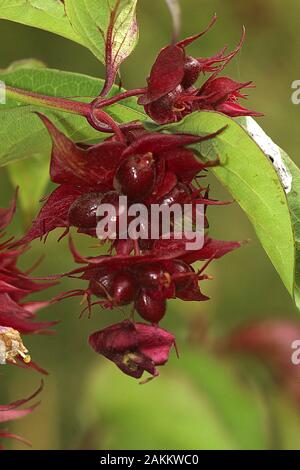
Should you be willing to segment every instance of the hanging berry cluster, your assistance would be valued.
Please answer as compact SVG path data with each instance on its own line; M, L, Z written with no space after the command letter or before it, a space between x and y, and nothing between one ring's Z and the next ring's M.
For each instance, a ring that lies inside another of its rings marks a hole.
M171 232L169 239L164 238L163 230L159 226L159 239L137 239L118 237L117 232L111 241L109 254L85 258L78 253L70 240L70 245L75 261L83 265L65 274L72 277L76 276L87 283L83 289L64 293L61 298L84 294L89 312L94 304L109 308L131 305L133 311L148 323L136 322L132 313L128 319L91 335L89 341L93 349L114 362L126 374L139 379L145 370L153 376L159 375L156 367L164 364L175 341L174 335L158 327L166 312L168 299L178 298L184 301L204 301L208 299L201 291L199 284L210 277L204 272L210 262L239 247L241 243L212 240L208 234L207 206L227 203L210 199L208 185L199 186L198 177L205 176L208 167L219 165L218 161L201 162L190 145L215 138L227 129L217 129L213 134L200 136L148 131L138 122L117 125L102 109L130 96L139 96L138 102L155 123L162 124L177 121L193 111L202 110L215 110L230 116L260 115L241 106L237 100L245 97L240 90L251 87L251 82L239 83L219 75L241 48L244 38L244 30L239 46L232 52L225 55L225 48L210 58L194 58L186 54L186 47L206 32L215 21L214 17L208 28L202 33L166 47L159 53L147 81L147 87L120 93L110 98L106 97L115 79L116 71L107 59L106 79L102 92L84 111L89 123L98 130L114 134L98 144L88 146L74 143L55 126L45 115L39 114L52 139L50 178L58 186L49 196L29 231L20 243L27 243L36 238L46 238L49 232L63 226L65 235L72 226L80 233L97 237L98 209L104 204L111 204L116 210L116 227L120 222L119 196L126 196L129 204L142 203L149 208L154 204L171 206L177 204L203 205L205 214L205 233L204 244L201 249L187 250L185 236L179 239ZM197 89L196 82L208 73L210 77ZM192 265L199 260L204 263L198 271ZM108 39L106 50L107 55L112 47Z

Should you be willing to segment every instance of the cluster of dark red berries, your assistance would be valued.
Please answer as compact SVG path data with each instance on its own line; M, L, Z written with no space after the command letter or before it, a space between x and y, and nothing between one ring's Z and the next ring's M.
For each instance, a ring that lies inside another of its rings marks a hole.
M176 203L182 206L202 204L206 210L209 205L223 204L209 198L208 187L199 185L199 174L219 162L215 161L203 163L189 146L216 137L227 129L216 129L215 134L200 136L147 131L140 123L114 124L117 131L113 136L96 145L86 146L75 144L51 123L47 117L40 115L52 139L51 180L59 185L47 199L37 218L21 243L26 243L38 237L43 237L57 227L64 227L66 234L73 225L80 232L96 237L97 211L103 204L111 204L116 210L115 221L118 226L120 215L119 196L127 196L128 204L142 203L149 208L154 204L171 206ZM133 239L116 235L112 241L109 254L91 258L84 258L71 246L75 260L86 265L66 274L88 281L87 289L68 292L60 296L86 295L89 310L94 303L106 308L118 307L132 304L135 311L152 325L135 323L133 319L114 325L92 335L91 345L100 353L114 361L123 371L132 376L140 377L145 369L157 376L156 366L166 362L170 348L174 343L174 337L157 326L166 313L166 299L179 298L186 301L202 301L208 298L200 292L199 281L210 278L203 272L209 262L240 246L238 242L224 242L212 240L207 236L208 222L205 215L205 242L201 249L187 250L184 236L180 241L175 237L173 225L169 239L164 239L163 229L159 226L160 239ZM212 110L221 112L230 116L257 115L238 104L238 99L246 97L239 91L245 87L249 87L251 83L237 83L227 77L217 77L241 47L244 37L234 51L226 55L224 49L214 56L207 58L194 58L186 55L185 48L205 32L164 48L159 54L152 68L146 88L125 92L107 99L102 94L91 104L91 114L87 120L97 128L96 111L132 95L140 95L138 102L143 105L147 114L157 123L165 123L179 120L187 114L199 110ZM209 77L199 89L195 86L200 74L209 73ZM197 261L206 261L199 272L191 265Z

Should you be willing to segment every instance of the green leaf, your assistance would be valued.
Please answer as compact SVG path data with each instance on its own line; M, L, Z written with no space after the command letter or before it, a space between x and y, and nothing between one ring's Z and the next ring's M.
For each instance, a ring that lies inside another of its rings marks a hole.
M239 121L256 142L258 143L268 157L272 159L273 165L277 168L277 172L284 186L292 223L294 240L294 262L292 267L293 271L293 291L294 299L299 310L300 308L300 170L284 151L271 140L251 117L238 119Z
M85 46L85 43L81 36L74 31L66 14L63 3L59 0L1 0L0 5L0 18L12 21L51 32L52 33L59 35Z
M65 0L65 6L68 17L75 31L94 54L101 62L105 63L105 57L106 35L110 25L111 13L117 6L117 16L113 26L112 57L116 70L126 57L131 53L135 46L138 38L138 31L136 21L136 8L137 0Z
M198 147L203 157L215 158L220 157L221 165L212 170L220 181L229 191L245 212L252 223L257 235L270 259L281 277L283 282L291 295L294 296L295 243L291 216L287 197L280 179L274 167L261 148L238 122L222 114L214 112L197 112L188 116L181 122L162 127L170 132L182 132L196 134L210 133L227 125L227 129L215 139Z
M283 160L292 176L292 189L287 195L288 202L292 220L294 233L295 253L294 276L294 299L299 310L300 308L300 170L288 156L284 151L280 149Z
M21 104L13 99L8 98L5 105L0 105L0 117L1 121L0 136L0 166L22 159L34 156L44 156L49 155L51 146L49 135L38 117L32 112L37 111L45 113L63 132L76 141L88 143L105 138L106 134L98 132L91 127L83 117L34 105ZM40 69L20 68L12 72L0 71L0 80L4 81L6 85L56 97L75 97L85 101L90 101L97 96L104 81L84 75L60 71L52 69ZM118 122L126 122L134 120L142 120L146 118L134 99L130 98L105 110ZM114 87L112 93L118 92L118 87Z

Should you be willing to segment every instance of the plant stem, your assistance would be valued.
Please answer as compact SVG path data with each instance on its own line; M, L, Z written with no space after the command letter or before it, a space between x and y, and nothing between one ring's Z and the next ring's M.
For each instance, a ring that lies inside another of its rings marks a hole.
M102 99L104 98L99 97L94 100L95 105L95 109L97 109L111 105L117 103L117 102L130 97L141 95L146 93L147 89L145 88L138 88L140 89L135 89L127 91L124 92L107 99Z
M6 88L6 92L8 96L22 102L33 104L49 108L56 109L67 112L87 117L90 111L90 105L86 103L74 101L64 98L59 98L42 95L13 87L7 86Z
M91 125L101 132L115 133L121 141L124 141L124 136L122 132L122 126L119 126L107 113L100 109L94 107L93 104L75 101L65 98L60 98L43 95L8 86L6 88L7 95L15 100L29 104L32 104L52 109L56 109L62 111L86 117ZM131 125L135 128L139 126L136 122ZM128 123L124 125L128 127ZM103 122L105 126L101 125Z

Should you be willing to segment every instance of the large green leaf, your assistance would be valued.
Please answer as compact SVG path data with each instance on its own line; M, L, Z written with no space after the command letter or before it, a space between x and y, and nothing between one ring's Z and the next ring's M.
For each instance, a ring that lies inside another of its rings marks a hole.
M33 156L47 155L50 151L50 140L48 134L40 120L32 111L39 111L45 113L63 131L74 140L87 143L107 136L94 130L83 117L63 112L32 105L22 104L8 97L6 105L0 105L0 116L1 120L0 137L1 144L0 149L0 167L11 162ZM0 80L4 81L6 85L56 97L74 97L89 101L97 95L103 83L101 80L83 75L50 69L18 68L12 72L6 71L0 71ZM130 98L105 110L118 122L126 122L145 118L144 114L140 111L135 99ZM113 93L117 92L119 88L115 87Z
M112 57L116 68L120 65L123 60L131 53L135 46L138 38L138 33L135 15L137 0L65 0L65 6L68 17L74 29L82 38L85 43L94 54L97 57L103 62L105 62L105 47L107 31L110 25L111 13L116 7L118 7L116 12L117 16L113 26Z
M59 0L0 0L0 18L13 21L19 23L51 32L76 42L85 46L85 43L81 36L74 31L66 14L63 3Z
M197 147L203 156L211 158L220 157L221 165L212 170L217 177L229 191L245 212L252 223L257 235L290 294L294 295L295 242L291 216L287 197L280 179L273 165L260 147L239 123L222 114L214 112L197 112L188 116L181 122L162 127L172 132L184 132L194 134L201 134L215 131L227 125L227 129L215 139Z
M138 34L135 13L137 0L64 0L64 3L60 0L0 0L0 18L38 28L59 35L82 45L89 49L100 61L105 62L105 39L110 20L111 12L118 2L120 4L117 12L117 16L113 30L113 57L116 68L120 65L123 60L133 51L138 38Z
M294 239L295 255L293 267L294 269L294 298L298 308L300 309L300 170L284 151L275 144L264 132L254 120L252 117L238 119L239 121L256 142L260 145L267 157L271 159L284 186L287 200L292 222Z

